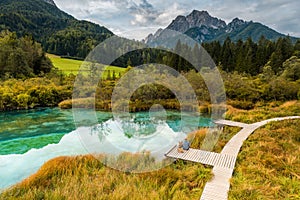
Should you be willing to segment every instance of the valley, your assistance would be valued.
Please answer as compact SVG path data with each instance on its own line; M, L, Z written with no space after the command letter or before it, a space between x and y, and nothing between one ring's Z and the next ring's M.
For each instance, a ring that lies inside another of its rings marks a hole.
M167 152L186 138L191 148L218 155L230 140L249 130L215 123L220 120L229 120L245 124L259 123L268 119L291 116L300 116L300 38L278 30L274 27L290 29L293 19L280 26L284 21L284 9L291 4L282 4L282 13L269 21L270 15L260 22L251 19L256 11L262 13L267 5L277 9L272 3L259 7L251 1L247 2L251 6L237 16L234 9L228 9L225 16L218 12L223 8L203 10L205 2L186 8L191 2L182 3L176 1L174 5L165 7L165 2L161 2L158 10L156 3L150 0L136 1L99 1L73 2L54 0L0 0L0 199L9 200L58 199L198 199L205 196L208 190L216 196L220 191L206 189L217 174L212 166L178 159L166 158ZM259 127L239 146L231 181L225 183L231 188L220 199L300 199L299 119L295 117L288 120L270 122ZM121 30L153 26L160 28L142 40L131 40L120 36ZM269 26L272 20L277 21L278 26ZM115 28L116 21L123 23L121 27ZM75 17L68 13L68 9L76 13ZM222 161L214 160L216 164Z

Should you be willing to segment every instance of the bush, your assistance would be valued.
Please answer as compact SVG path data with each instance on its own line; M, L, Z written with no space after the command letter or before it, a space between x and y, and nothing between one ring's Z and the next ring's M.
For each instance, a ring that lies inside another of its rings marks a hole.
M246 110L248 110L253 109L255 105L254 104L253 102L247 101L230 101L227 103L235 108Z
M32 78L24 81L20 80L11 79L0 83L0 110L7 110L24 109L33 108L39 106L48 107L57 106L59 102L68 99L72 98L72 90L71 92L72 87L56 85L53 81L46 78Z

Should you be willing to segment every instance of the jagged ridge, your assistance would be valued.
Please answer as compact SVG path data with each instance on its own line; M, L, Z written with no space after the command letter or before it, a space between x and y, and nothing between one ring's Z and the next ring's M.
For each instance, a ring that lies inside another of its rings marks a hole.
M235 41L240 40L245 40L250 37L257 42L262 35L266 38L272 40L276 40L280 37L284 37L285 35L277 32L264 25L260 23L250 21L248 22L238 18L234 18L229 24L222 20L211 16L207 11L201 11L193 10L192 13L186 16L181 16L176 17L166 29L163 30L161 29L154 34L150 34L144 41L149 44L157 43L157 40L162 40L162 38L167 38L165 30L168 29L186 34L187 35L200 42L208 42L216 40L222 42L228 37ZM297 38L291 37L294 42Z

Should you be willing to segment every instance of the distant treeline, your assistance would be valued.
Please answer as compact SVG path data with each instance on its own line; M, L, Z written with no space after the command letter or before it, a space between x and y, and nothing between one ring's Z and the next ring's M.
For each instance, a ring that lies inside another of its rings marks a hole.
M203 45L211 55L219 67L225 85L228 102L235 107L246 109L254 108L255 104L261 102L295 100L300 98L300 42L292 44L289 38L281 38L275 42L266 40L262 37L258 44L249 39L244 42L240 41L235 43L227 39L222 46L218 41ZM72 95L75 76L63 74L54 68L46 56L40 45L28 36L17 38L15 33L5 31L0 33L0 110L26 109L41 106L56 106L60 103L61 107L68 108L72 107ZM210 96L202 76L194 70L190 62L175 54L167 51L148 48L141 48L141 50L131 51L114 61L115 65L124 67L133 66L149 63L160 63L172 67L181 73L191 84L200 103L210 104ZM135 91L130 100L130 105L133 111L146 110L154 104L164 102L164 107L172 109L178 109L178 102L174 94L167 88L153 84L142 87ZM110 110L112 93L120 76L109 72L106 79L101 80L102 87L95 90L92 85L87 85L93 77L94 73L82 74L79 80L84 89L76 91L83 107L92 102L83 100L88 96L96 96L96 109ZM201 58L197 57L201 51L200 47L196 45L192 48L178 41L174 51L179 53L192 60L193 63L201 63ZM106 46L107 52L115 48L115 50L126 49L126 43L121 42L124 46L117 45ZM130 40L131 48L138 47L139 43ZM172 82L182 86L176 76L174 76ZM156 70L151 64L147 70ZM125 88L120 95L129 93ZM160 71L159 76L164 77L164 73ZM178 91L184 91L186 88L179 88ZM132 81L128 79L128 84Z
M281 74L284 70L284 62L292 56L300 57L300 39L294 45L289 37L280 38L276 41L271 41L262 36L256 44L250 37L245 41L240 40L236 42L232 42L228 37L222 45L219 41L201 44L208 53L217 66L218 66L223 70L227 72L232 72L245 73L254 76L263 72L264 67L270 66L273 72L277 75ZM179 40L173 50L180 55L184 55L185 59L168 51L149 48L145 48L141 50L136 50L124 55L120 57L111 64L122 67L127 67L128 65L137 66L147 63L160 63L172 67L178 71L186 72L194 68L193 63L199 64L199 67L214 67L212 66L205 66L208 59L199 44L191 47L183 43ZM107 52L115 51L108 48ZM125 47L120 47L121 49Z
M289 37L280 38L276 41L271 41L266 39L263 35L257 43L253 42L251 38L249 38L244 42L240 40L234 44L228 37L222 45L218 42L205 43L203 46L207 51L213 59L217 65L221 66L222 69L227 72L231 72L236 71L240 73L247 73L252 75L256 75L263 72L263 66L271 66L272 70L277 74L283 73L284 69L283 63L293 55L300 57L300 39L294 45Z

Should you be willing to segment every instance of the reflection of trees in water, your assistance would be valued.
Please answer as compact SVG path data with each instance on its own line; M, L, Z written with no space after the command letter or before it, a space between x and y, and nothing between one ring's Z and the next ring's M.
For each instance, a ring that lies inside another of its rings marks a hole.
M125 136L129 138L134 137L145 137L153 134L157 131L157 127L165 123L164 117L159 115L154 117L150 117L150 113L143 113L143 115L137 114L131 115L132 119L130 120L124 120L121 122L123 131L124 131Z
M132 137L147 136L155 133L156 131L156 124L149 122L143 122L139 121L133 122L129 122L123 121L122 124L122 128L126 137L130 138Z
M91 131L90 134L93 135L97 135L100 141L103 141L104 137L107 136L112 133L112 131L109 127L107 123L101 123L97 125L91 127Z

